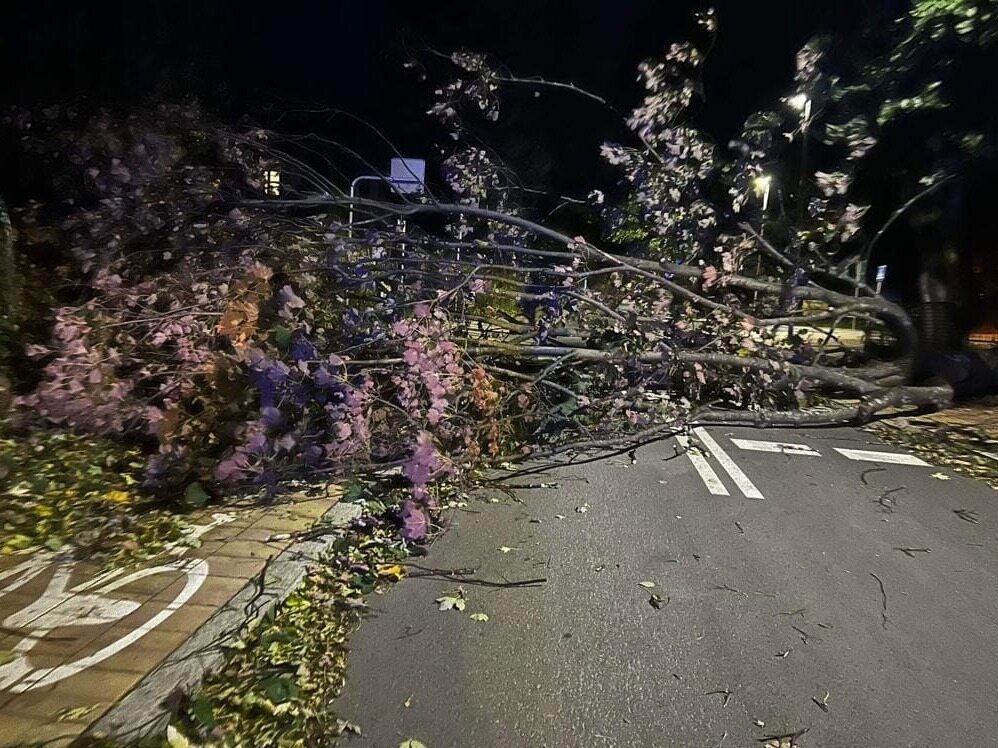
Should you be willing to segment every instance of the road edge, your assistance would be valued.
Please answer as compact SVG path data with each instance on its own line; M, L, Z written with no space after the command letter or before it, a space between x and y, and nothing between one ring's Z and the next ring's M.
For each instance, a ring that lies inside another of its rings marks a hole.
M82 733L79 738L107 738L133 740L165 729L171 713L168 703L171 694L179 690L189 693L208 673L218 669L225 660L225 647L238 640L244 631L291 594L304 579L307 563L316 561L334 542L334 536L323 536L316 539L296 542L275 557L207 621L139 682L136 686ZM324 514L320 522L323 526L344 527L359 516L363 510L357 504L337 503Z

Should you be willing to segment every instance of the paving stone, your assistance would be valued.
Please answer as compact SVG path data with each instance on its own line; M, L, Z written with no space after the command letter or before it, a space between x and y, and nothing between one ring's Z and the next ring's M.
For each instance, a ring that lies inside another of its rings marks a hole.
M17 705L17 712L22 715L55 722L70 723L83 723L76 725L81 728L98 718L112 706L114 699L108 695L124 692L135 685L142 676L137 673L130 673L118 671L102 671L87 679L69 679L40 694L32 692L22 694ZM94 707L87 714L74 719L64 713L88 707Z
M28 742L31 746L41 745L45 748L67 748L73 744L79 734L80 726L74 723L62 723L55 721L37 724L26 731L24 735L8 744L14 746Z
M67 746L78 733L79 728L71 725L62 725L51 719L36 719L25 716L5 712L0 719L0 746L12 746L29 742L48 741L45 746Z
M189 632L195 630L212 617L219 606L196 603L188 603L181 607L162 623L157 626L157 630L170 632L175 631Z
M280 540L269 540L274 534L274 532L264 527L251 526L241 531L234 539L238 541L252 541L261 542L278 550L282 550L290 544L291 538Z
M75 592L73 588L92 580L99 570L92 564L73 564L68 584L52 588L55 567L47 554L32 557L50 565L16 591L0 596L0 621L34 603L49 589L55 606L41 607L34 621L45 622L46 610L71 612L71 624L44 632L28 654L29 682L78 663L88 666L78 673L24 693L0 690L0 746L28 740L54 740L53 745L66 744L82 730L124 732L132 728L143 730L164 717L158 704L176 685L193 686L208 669L218 667L224 656L222 644L239 635L250 621L288 594L302 579L305 564L329 547L322 538L307 542L264 542L270 535L309 529L321 516L323 522L346 523L359 511L358 507L341 510L333 498L324 497L287 505L206 511L193 521L207 527L199 548L178 547L176 552L150 564L162 565L207 559L208 574L197 591L169 616L162 615L195 578L176 570L129 578L130 570L106 579L103 587L90 585ZM58 713L97 703L101 705L79 719L58 723ZM1 635L0 648L11 649L26 636L40 636L21 629ZM0 575L25 561L28 556L0 559ZM99 662L88 661L107 647L123 642L127 645ZM137 637L136 633L151 622L157 625ZM0 589L16 580L10 574L0 584ZM232 521L217 524L219 514ZM140 603L134 611L127 603Z
M223 557L246 558L256 558L267 560L276 556L284 549L278 544L240 538L223 544L219 549L212 554L213 558Z
M190 600L191 604L217 607L225 604L234 594L251 580L264 564L257 564L255 574L244 577L218 576L210 574L203 585Z
M239 558L228 556L217 556L210 559L210 577L219 578L233 578L243 580L251 579L257 575L266 564L266 559L258 558Z

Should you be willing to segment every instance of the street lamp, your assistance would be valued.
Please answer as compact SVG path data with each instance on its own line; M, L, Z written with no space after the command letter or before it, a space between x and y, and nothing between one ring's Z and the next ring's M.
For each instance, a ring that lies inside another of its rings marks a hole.
M764 237L765 227L765 213L768 207L772 182L772 175L761 174L753 179L753 186L757 195L762 195L762 210L763 216L760 225L760 238ZM761 275L761 254L757 254L756 278ZM753 301L756 301L758 297L758 290L753 294Z
M772 175L761 174L753 180L753 185L757 195L762 195L762 211L765 212L768 207L769 200L772 181Z
M801 129L806 130L808 126L811 115L812 101L805 93L800 93L787 99L787 103L793 108L801 112Z

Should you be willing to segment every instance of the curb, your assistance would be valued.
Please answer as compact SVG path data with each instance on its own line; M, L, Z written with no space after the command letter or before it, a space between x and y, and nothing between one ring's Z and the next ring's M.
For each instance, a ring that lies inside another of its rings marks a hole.
M321 538L294 543L279 554L255 577L251 579L222 607L107 712L84 731L80 738L112 738L122 740L133 740L165 729L171 713L165 703L177 689L189 692L200 683L205 675L220 668L225 659L225 647L238 639L247 628L281 602L296 589L304 577L307 563L316 561L333 543L333 538ZM326 512L318 524L334 527L344 527L362 514L359 505L337 503Z

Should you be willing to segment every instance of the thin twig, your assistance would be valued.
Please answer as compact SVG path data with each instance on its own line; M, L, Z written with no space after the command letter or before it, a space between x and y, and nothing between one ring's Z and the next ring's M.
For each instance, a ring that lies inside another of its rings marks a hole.
M885 630L889 621L887 612L888 608L888 604L886 591L883 582L877 574L871 572L870 574L878 583L882 598L882 626Z
M423 566L419 564L408 562L404 562L399 565L419 570L424 573L410 574L406 575L412 578L438 578L468 584L496 588L514 588L539 586L548 582L547 578L540 578L512 581L499 582L472 577L467 575L474 573L475 569L442 569Z

